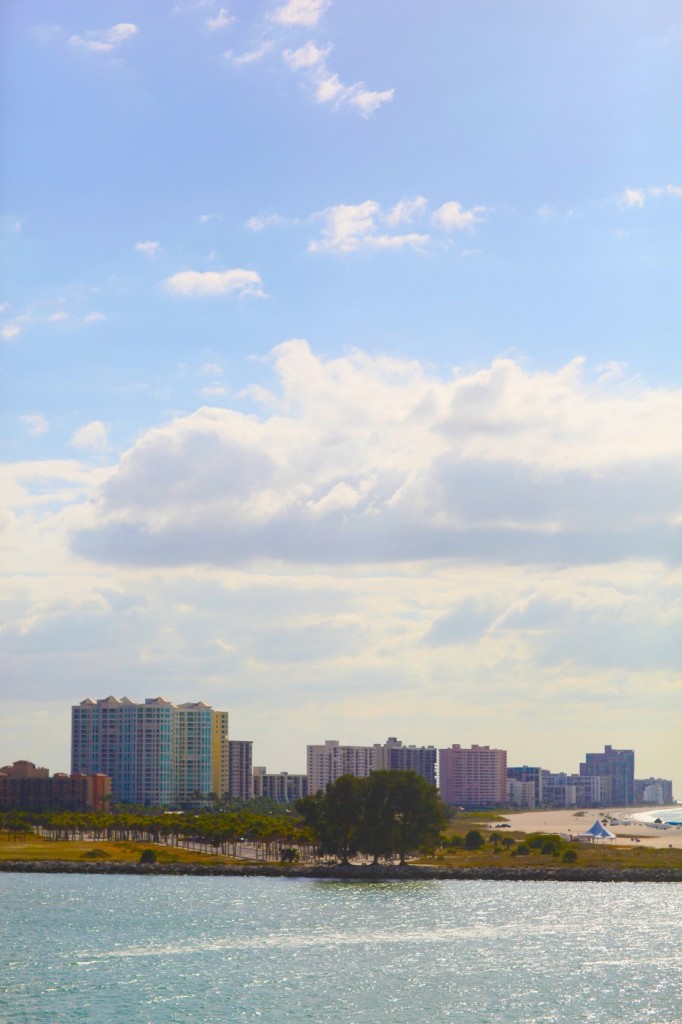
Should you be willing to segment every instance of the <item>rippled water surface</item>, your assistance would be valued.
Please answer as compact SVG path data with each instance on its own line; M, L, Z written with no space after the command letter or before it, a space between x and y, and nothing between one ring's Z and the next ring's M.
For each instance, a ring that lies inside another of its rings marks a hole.
M5 1024L164 1024L230 1022L353 1024L464 1022L471 1024L594 1022L598 1024L678 1024L682 1019L682 887L673 884L462 882L357 883L275 879L106 877L1 875L0 1020Z

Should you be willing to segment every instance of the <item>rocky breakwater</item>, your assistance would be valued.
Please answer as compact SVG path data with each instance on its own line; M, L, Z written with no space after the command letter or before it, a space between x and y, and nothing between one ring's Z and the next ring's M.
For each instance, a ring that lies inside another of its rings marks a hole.
M278 865L248 864L240 865L175 863L167 864L142 864L135 862L0 861L0 872L47 873L101 875L185 876L214 877L270 877L323 879L356 881L445 880L638 882L682 882L682 869L659 868L655 869L628 868L624 869L578 867L574 866L540 867L477 867L445 868L414 865Z

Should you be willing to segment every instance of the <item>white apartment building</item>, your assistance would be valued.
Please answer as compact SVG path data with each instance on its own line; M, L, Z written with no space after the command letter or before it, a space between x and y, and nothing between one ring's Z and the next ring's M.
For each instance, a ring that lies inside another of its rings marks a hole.
M352 746L340 745L339 740L326 740L324 744L307 746L307 763L308 793L314 794L320 791L325 791L327 786L343 775L349 774L362 778L368 777L371 771L379 768L377 751L381 751L381 746Z
M520 781L514 778L507 777L507 802L512 806L532 809L536 807L535 794L535 784L531 781Z
M253 796L257 798L266 798L279 803L291 803L306 796L308 791L308 780L306 775L296 774L290 774L286 772L274 773L267 773L266 766L253 766Z

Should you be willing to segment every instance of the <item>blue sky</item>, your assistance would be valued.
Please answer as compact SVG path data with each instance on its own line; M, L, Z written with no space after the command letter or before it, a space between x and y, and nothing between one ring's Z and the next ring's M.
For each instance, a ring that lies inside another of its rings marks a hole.
M508 747L510 758L573 771L584 751L610 744L636 747L639 774L682 778L680 758L680 250L682 219L679 106L682 17L677 3L461 2L428 4L314 0L55 3L26 0L3 8L0 334L6 550L2 645L8 714L0 732L3 753L68 768L68 706L90 694L204 699L233 712L233 736L254 738L256 761L277 770L301 770L306 741L378 742L390 733L418 743L487 742Z

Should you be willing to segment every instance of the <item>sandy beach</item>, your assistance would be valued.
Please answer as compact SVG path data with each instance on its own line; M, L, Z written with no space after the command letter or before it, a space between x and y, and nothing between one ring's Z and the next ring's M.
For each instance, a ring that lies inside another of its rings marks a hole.
M607 823L614 818L624 821L637 814L639 810L649 813L653 809L649 806L645 808L630 808L624 809L610 808L606 810L592 808L583 810L568 809L523 811L511 813L504 818L515 830L527 833L541 831L554 834L575 835L590 828L596 819L607 820L606 827L617 836L612 845L629 845L638 840L650 847L682 848L682 827L663 830L634 821L629 825L612 826ZM496 824L491 823L490 827L494 829Z

